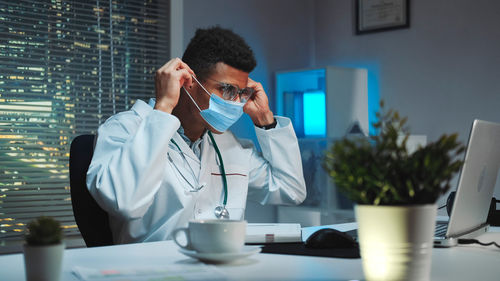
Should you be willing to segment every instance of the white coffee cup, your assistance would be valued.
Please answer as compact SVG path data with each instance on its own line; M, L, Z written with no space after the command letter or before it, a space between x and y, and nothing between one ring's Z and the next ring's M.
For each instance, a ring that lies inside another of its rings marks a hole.
M190 221L187 228L179 228L175 230L172 235L175 243L182 248L189 250L193 250L202 253L237 253L241 251L244 246L247 222L243 220L195 220ZM178 239L178 235L180 232L184 232L186 237L186 245L181 244Z

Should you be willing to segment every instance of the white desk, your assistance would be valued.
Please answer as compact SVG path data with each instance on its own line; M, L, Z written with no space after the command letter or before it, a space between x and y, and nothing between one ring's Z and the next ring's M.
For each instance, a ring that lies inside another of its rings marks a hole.
M359 280L363 279L361 259L344 259L287 255L267 254L260 253L231 264L215 265L219 270L228 276L228 280ZM179 264L197 267L200 263L179 253L176 245L171 241L158 242L93 248L67 249L64 254L63 271L61 280L78 280L71 272L72 268L77 265L92 268L115 268L150 266L173 265ZM492 247L468 246L460 246L452 248L433 250L431 280L483 280L500 280L500 249ZM8 281L25 280L23 254L18 254L0 256L0 280ZM485 241L495 240L500 243L500 228L492 228L490 233L484 234L480 240ZM339 230L347 230L352 224L335 225ZM304 228L305 234L318 228Z

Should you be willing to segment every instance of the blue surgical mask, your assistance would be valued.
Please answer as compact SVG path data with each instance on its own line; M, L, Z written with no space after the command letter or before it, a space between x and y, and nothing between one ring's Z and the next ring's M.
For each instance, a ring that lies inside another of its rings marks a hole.
M216 130L220 132L224 132L238 120L242 116L244 103L229 101L225 100L213 93L210 94L193 75L194 79L203 89L210 97L208 109L202 110L200 108L188 91L184 88L186 92L200 112L203 119L212 127Z

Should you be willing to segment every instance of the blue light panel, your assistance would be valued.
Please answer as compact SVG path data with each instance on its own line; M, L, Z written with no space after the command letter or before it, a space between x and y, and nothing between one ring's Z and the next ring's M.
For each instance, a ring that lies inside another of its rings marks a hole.
M315 91L313 92L304 92L303 97L304 131L305 136L326 136L326 114L325 93L322 91Z

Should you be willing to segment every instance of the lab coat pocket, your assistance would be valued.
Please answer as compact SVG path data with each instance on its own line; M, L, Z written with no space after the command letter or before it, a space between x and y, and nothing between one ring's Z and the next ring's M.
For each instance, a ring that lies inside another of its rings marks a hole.
M246 203L247 194L248 188L248 169L242 166L238 165L229 165L224 165L228 189L227 208L234 208L244 210ZM223 186L221 172L218 166L214 166L211 171L211 180L214 186Z

